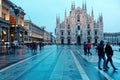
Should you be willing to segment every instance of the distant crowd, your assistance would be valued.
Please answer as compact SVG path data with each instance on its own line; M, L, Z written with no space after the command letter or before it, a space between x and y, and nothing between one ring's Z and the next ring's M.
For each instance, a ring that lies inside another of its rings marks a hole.
M40 50L41 50L41 48L45 45L41 42L37 43L33 41L34 42L28 43L26 43L26 46L32 50L32 51L36 53L37 51L38 45Z

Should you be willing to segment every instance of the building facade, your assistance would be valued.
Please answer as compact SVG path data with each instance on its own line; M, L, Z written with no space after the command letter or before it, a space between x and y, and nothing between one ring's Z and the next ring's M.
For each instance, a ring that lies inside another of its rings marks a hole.
M107 42L109 42L114 45L120 45L120 32L116 33L104 33L104 40Z
M51 44L51 37L52 37L50 32L48 32L44 30L44 44L49 45L47 44Z
M24 23L24 14L25 16L24 10L20 7L19 7L10 1L8 0L0 0L0 41L3 45L4 44L7 42L7 43L11 43L15 41L17 41L21 44L25 43L24 42L24 27L23 29Z
M9 3L11 3L10 10L10 36L11 42L17 41L19 44L19 45L24 44L24 37L25 33L24 24L24 18L25 14L24 10L20 7L11 2Z
M32 43L30 42L34 41L38 43L40 42L46 44L51 44L55 42L55 39L53 35L51 34L53 33L49 33L49 32L45 30L45 27L40 27L36 25L32 22L28 20L25 20L25 21L24 25L25 23L24 28L26 30L24 40L25 43Z
M54 37L52 33L50 33L50 38L51 36L50 43L51 44L55 44L55 35Z
M10 33L9 35L10 29L10 23L9 19L10 21L9 15L10 17L10 3L8 1L4 0L0 0L0 44L4 44L5 42L9 42L10 40Z
M60 22L60 17L58 16L56 16L56 26L55 31L56 39L56 43L61 44L81 44L86 41L86 42L97 43L101 40L103 40L103 18L101 13L97 21L94 20L94 14L92 9L91 14L90 16L87 12L86 2L85 4L82 4L82 8L78 7L76 9L75 4L76 3L72 3L71 8L71 9L68 16L66 15L66 11L65 9L64 17L64 21Z
M43 29L36 25L32 22L28 20L25 20L25 26L24 27L26 31L25 40L24 38L25 43L31 43L32 41L39 42L43 42L44 36L44 29Z

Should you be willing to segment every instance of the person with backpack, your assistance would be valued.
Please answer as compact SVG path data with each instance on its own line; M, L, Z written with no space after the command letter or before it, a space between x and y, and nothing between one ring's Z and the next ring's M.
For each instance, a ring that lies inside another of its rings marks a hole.
M84 55L88 54L87 53L87 46L86 42L84 42L83 47L84 51Z

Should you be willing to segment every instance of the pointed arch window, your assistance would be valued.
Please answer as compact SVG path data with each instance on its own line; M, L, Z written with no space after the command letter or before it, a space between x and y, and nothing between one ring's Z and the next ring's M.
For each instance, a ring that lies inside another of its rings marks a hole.
M78 26L78 30L80 30L80 26Z
M68 35L70 35L70 32L68 30Z
M70 25L68 23L68 29L70 29Z
M88 35L90 35L90 31L88 31Z
M77 16L77 20L79 23L80 20L80 16L78 14Z
M97 31L95 31L95 35L97 35Z
M88 24L88 28L90 28L90 24Z

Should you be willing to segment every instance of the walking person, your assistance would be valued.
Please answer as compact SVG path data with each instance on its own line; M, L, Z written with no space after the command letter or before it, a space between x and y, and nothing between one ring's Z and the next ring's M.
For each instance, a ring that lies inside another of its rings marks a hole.
M113 57L113 52L112 48L110 44L110 42L107 42L105 49L105 52L107 56L106 67L109 68L108 65L108 63L109 61L114 70L117 70L117 68L115 68L114 64L113 66L112 55Z
M104 61L103 67L106 71L107 67L106 69L106 61L104 49L104 41L100 41L100 43L97 48L98 48L98 69L102 70L101 65L100 67L101 61L102 58Z
M91 47L91 43L89 42L87 43L88 55L90 54L91 56L92 54L90 51Z
M88 54L87 53L87 46L86 42L84 42L83 47L84 51L84 55Z
M34 48L34 44L33 40L31 44L30 42L30 47L33 54Z
M33 47L34 45L34 53L37 53L37 43L35 41Z

